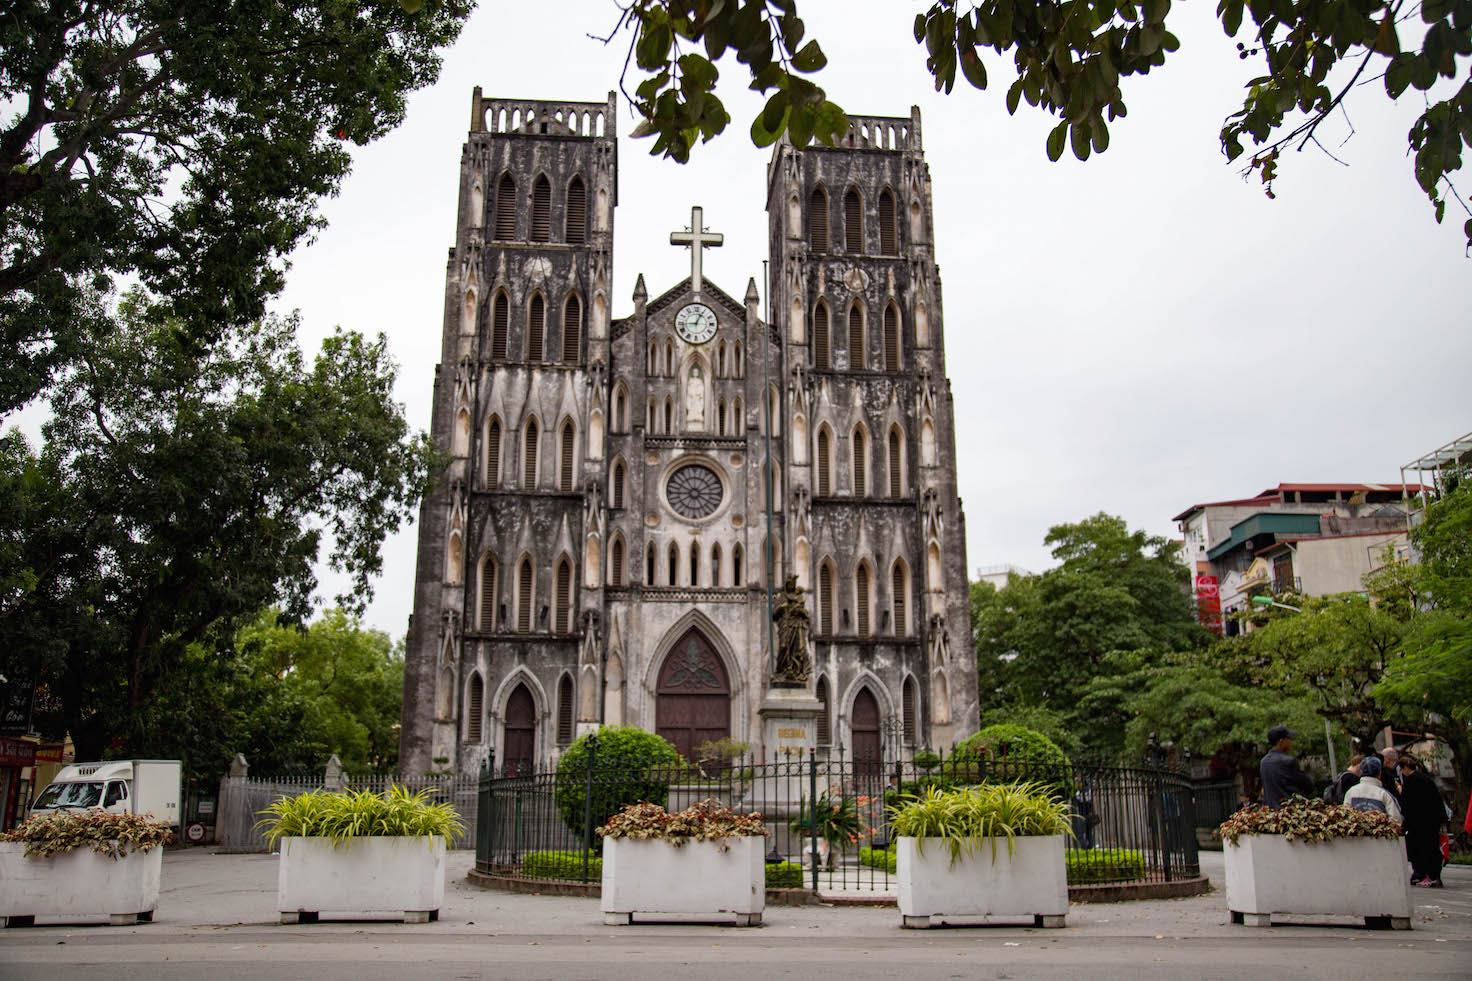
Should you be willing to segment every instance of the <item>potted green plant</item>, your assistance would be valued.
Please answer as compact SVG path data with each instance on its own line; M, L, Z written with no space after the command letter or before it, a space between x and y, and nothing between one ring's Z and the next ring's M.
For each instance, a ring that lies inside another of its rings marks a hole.
M633 804L609 819L597 832L603 841L601 908L608 925L632 924L634 915L697 914L712 918L734 913L738 925L749 926L760 924L765 904L764 850L766 833L760 813L740 814L707 799L673 814L654 803Z
M280 846L277 904L282 923L316 923L322 914L402 913L405 923L437 920L444 893L446 848L453 837L463 832L463 824L451 804L432 801L429 791L413 792L396 785L385 793L312 791L295 797L280 797L260 813L266 816L260 823L269 844Z
M1067 806L1036 783L987 784L944 791L933 789L892 809L891 826L897 842L897 898L904 928L930 927L932 918L975 917L1029 917L1040 927L1064 927L1068 903L1065 861L1065 837L1070 833Z
M172 838L171 826L139 815L107 813L91 809L58 811L36 815L0 837L0 915L6 926L33 926L36 916L105 916L112 925L124 925L151 921L158 904L164 845Z
M1234 813L1214 832L1224 843L1227 903L1233 923L1269 927L1274 914L1321 914L1363 917L1368 925L1410 930L1411 903L1399 824L1384 813L1356 810L1318 800L1294 798L1273 809L1253 804Z
M869 804L870 798L863 795L834 795L826 791L820 794L815 808L805 799L800 803L798 812L789 823L790 830L800 843L803 863L811 860L812 839L816 836L819 863L831 869L836 854L856 845L865 836L866 828L861 808Z

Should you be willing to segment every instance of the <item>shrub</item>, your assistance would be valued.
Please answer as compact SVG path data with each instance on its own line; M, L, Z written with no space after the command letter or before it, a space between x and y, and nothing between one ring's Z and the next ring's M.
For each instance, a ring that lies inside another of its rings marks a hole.
M1276 809L1252 804L1235 812L1215 830L1214 836L1225 841L1235 843L1239 836L1249 834L1280 834L1290 841L1319 842L1349 837L1399 838L1401 826L1386 814L1372 811L1359 811L1342 805L1330 804L1318 799L1292 798Z
M1068 884L1093 884L1136 880L1145 877L1145 866L1143 854L1138 849L1109 848L1083 851L1068 850L1065 855Z
M859 861L861 865L876 869L884 870L891 874L895 874L897 870L897 854L893 848L882 849L869 847L860 848Z
M536 851L527 853L523 859L521 875L528 878L576 880L583 880L584 859L581 851ZM601 881L602 859L595 855L590 854L587 861L588 881Z
M1005 838L1010 854L1014 837L1023 836L1071 835L1067 806L1054 798L1046 788L1035 782L1002 784L988 784L949 791L927 790L923 796L892 810L892 832L895 836L944 839L950 851L952 864L971 851L979 840L989 840L995 857L996 841Z
M933 751L925 749L914 754L912 761L917 768L927 772L939 766L942 761L941 757Z
M667 802L669 784L684 765L673 745L658 735L633 727L604 727L596 733L580 737L570 745L559 761L556 778L555 801L564 824L580 838L585 834L584 819L588 787L588 764L591 738L597 739L593 776L591 818L593 828L599 827L630 804L645 801L663 806Z
M600 837L648 840L665 840L677 846L689 840L704 841L736 837L767 836L760 813L739 814L710 799L692 804L684 810L671 814L660 805L644 802L631 805L609 819L597 832Z
M803 867L799 863L785 862L766 864L765 883L767 889L804 888Z
M854 843L865 833L864 821L859 809L861 804L868 804L870 798L860 795L833 797L826 791L819 795L816 808L817 826L816 831L817 837L842 850ZM813 810L808 800L804 799L800 802L798 814L789 821L790 830L796 835L807 839L815 832L812 826Z
M1453 852L1447 860L1447 864L1456 865L1472 865L1472 853L1459 853Z
M282 837L327 837L337 844L356 837L404 837L433 836L443 838L448 846L454 837L464 832L463 822L451 804L431 801L432 790L413 792L396 784L383 794L367 791L312 791L295 796L278 798L259 813L265 816L256 826L264 831L268 844L275 845Z
M135 814L111 814L96 810L66 810L35 815L8 832L0 833L0 840L25 843L25 856L45 858L65 854L85 845L95 852L117 860L132 852L145 853L172 840L172 831L168 825Z
M1051 739L1039 732L1016 724L1004 723L985 727L958 744L952 759L957 762L985 759L991 761L1024 762L1062 768L1071 767L1070 759Z

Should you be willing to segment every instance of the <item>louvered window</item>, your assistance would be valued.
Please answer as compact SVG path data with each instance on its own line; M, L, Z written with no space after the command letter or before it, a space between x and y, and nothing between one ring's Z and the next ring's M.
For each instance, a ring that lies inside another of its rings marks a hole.
M867 495L866 452L864 430L856 428L853 435L853 464L852 468L853 484L853 492L856 497L862 497Z
M497 569L495 560L488 554L482 563L480 583L480 606L479 627L481 631L492 632L495 628L496 578Z
M509 313L509 302L507 296L503 293L498 293L494 301L492 349L492 360L498 363L504 363L508 357Z
M857 371L867 368L864 350L864 333L863 314L859 307L855 305L849 309L848 321L849 369Z
M615 539L610 552L610 566L609 575L610 585L621 588L624 584L625 547L622 539Z
M816 697L820 704L820 711L816 720L816 741L818 745L825 746L830 745L832 740L831 730L830 699L828 684L826 678L820 678L816 685Z
M898 310L892 303L886 306L884 317L884 338L885 368L887 372L894 373L901 371L900 360L900 335Z
M493 418L488 428L486 452L486 468L485 481L487 489L494 489L500 485L501 477L502 429L499 419Z
M815 188L809 200L809 243L811 251L823 253L829 251L829 219L827 194L820 188Z
M572 620L571 597L572 578L571 563L564 559L558 564L556 583L556 615L555 632L562 634L570 633Z
M470 680L467 713L467 742L476 743L481 742L483 727L483 683L478 673L473 673Z
M867 637L870 633L870 573L867 565L861 564L858 568L856 575L856 623L858 636Z
M582 329L582 306L578 297L573 296L568 299L564 309L562 344L562 361L567 364L576 364L580 362L580 353Z
M822 497L830 496L831 492L830 473L830 437L827 428L820 428L817 440L817 496Z
M518 577L517 614L517 628L519 633L530 633L532 620L533 576L533 568L530 559L523 559L519 569Z
M825 304L820 303L815 307L813 331L813 353L814 367L818 370L828 370L830 365L829 320L828 308Z
M889 434L888 443L888 469L889 497L898 498L903 495L902 476L903 455L902 450L902 442L898 429L892 428Z
M850 254L859 254L863 252L863 231L861 199L856 189L851 187L844 195L845 251Z
M517 199L516 183L510 174L503 174L498 184L495 206L495 221L494 236L496 240L512 240L516 239Z
M880 195L878 203L881 245L881 253L889 256L898 255L895 200L890 191L886 189Z
M905 581L905 569L901 563L896 562L892 571L892 597L894 630L895 636L904 636L908 634L907 621L907 603L908 599Z
M539 432L537 423L534 419L527 422L523 447L523 490L534 490L537 482Z
M621 461L615 465L613 473L613 484L611 497L613 508L623 508L625 497L625 467Z
M545 302L539 294L532 298L529 307L527 343L527 360L531 362L541 362L544 356L545 320Z
M567 744L572 741L575 729L574 718L574 688L572 679L567 676L563 676L559 683L558 700L557 735L559 743Z
M566 207L566 228L565 241L570 244L584 244L587 238L587 194L581 178L574 178L569 185Z
M573 491L574 475L574 453L575 431L572 421L566 421L563 426L561 432L559 478L559 491L568 492Z
M551 196L550 184L544 175L538 178L534 185L532 199L531 232L530 239L534 242L548 242L550 238L550 218Z
M916 694L916 688L913 678L907 678L903 687L902 709L903 713L903 738L906 744L913 745L916 740L918 709Z
M831 565L825 563L820 566L819 583L819 634L825 636L832 636L834 618L833 614L834 588L833 574Z

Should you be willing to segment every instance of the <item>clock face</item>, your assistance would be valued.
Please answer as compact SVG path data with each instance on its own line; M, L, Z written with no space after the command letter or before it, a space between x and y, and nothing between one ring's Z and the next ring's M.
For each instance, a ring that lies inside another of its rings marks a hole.
M685 342L693 344L704 344L713 338L717 329L717 320L714 311L701 303L692 303L681 309L675 319L675 326L678 334Z

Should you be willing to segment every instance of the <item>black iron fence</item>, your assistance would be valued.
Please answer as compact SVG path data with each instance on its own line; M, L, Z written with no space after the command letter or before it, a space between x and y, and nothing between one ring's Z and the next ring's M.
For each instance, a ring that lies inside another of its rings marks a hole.
M1190 776L1175 769L959 758L883 761L820 758L815 754L767 764L741 759L720 764L632 769L601 766L594 751L587 767L558 774L555 768L514 765L497 772L493 759L481 775L476 830L476 870L499 877L597 882L601 880L601 844L595 829L626 803L647 799L675 811L708 798L739 811L762 813L768 834L768 888L809 888L832 894L892 892L897 853L890 829L890 806L929 787L944 789L989 782L1034 781L1069 805L1072 829L1065 854L1070 885L1179 881L1200 876Z

